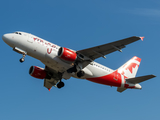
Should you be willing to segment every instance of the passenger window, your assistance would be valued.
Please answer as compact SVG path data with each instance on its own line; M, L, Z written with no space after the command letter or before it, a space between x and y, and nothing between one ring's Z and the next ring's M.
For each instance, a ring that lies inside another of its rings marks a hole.
M19 35L22 35L20 32Z

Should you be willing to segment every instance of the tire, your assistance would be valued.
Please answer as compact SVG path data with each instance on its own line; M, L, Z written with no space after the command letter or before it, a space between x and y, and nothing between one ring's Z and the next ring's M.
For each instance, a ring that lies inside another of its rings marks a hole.
M80 71L77 73L77 77L81 78L81 77L85 75L84 71Z
M25 61L25 60L26 59L22 58L19 60L21 63Z
M57 84L57 88L59 88L59 89L63 87L64 87L64 82L60 82Z

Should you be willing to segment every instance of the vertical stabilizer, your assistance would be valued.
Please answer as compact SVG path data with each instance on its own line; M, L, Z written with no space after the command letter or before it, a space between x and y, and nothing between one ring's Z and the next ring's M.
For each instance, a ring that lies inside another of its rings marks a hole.
M125 76L127 78L134 78L135 77L139 67L141 60L141 58L139 58L135 56L127 62L119 68L118 67L118 72Z

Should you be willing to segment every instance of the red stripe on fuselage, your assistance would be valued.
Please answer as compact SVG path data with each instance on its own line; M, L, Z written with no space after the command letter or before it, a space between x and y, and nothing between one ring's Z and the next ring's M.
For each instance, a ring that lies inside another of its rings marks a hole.
M121 74L116 71L115 71L112 73L101 77L91 78L87 78L87 80L97 83L111 86L121 87L122 79L121 78Z

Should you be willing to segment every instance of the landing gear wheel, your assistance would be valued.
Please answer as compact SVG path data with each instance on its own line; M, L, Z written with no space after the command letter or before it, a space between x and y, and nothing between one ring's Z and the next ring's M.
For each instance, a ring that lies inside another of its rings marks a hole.
M79 71L77 74L78 77L80 78L85 75L84 71Z
M64 87L64 83L63 82L59 82L57 85L57 89L58 87L59 89L63 87Z
M19 60L21 63L25 61L25 60L26 59L22 58Z
M26 55L27 54L23 54L23 57L19 60L21 63L25 61L25 59L24 59Z

